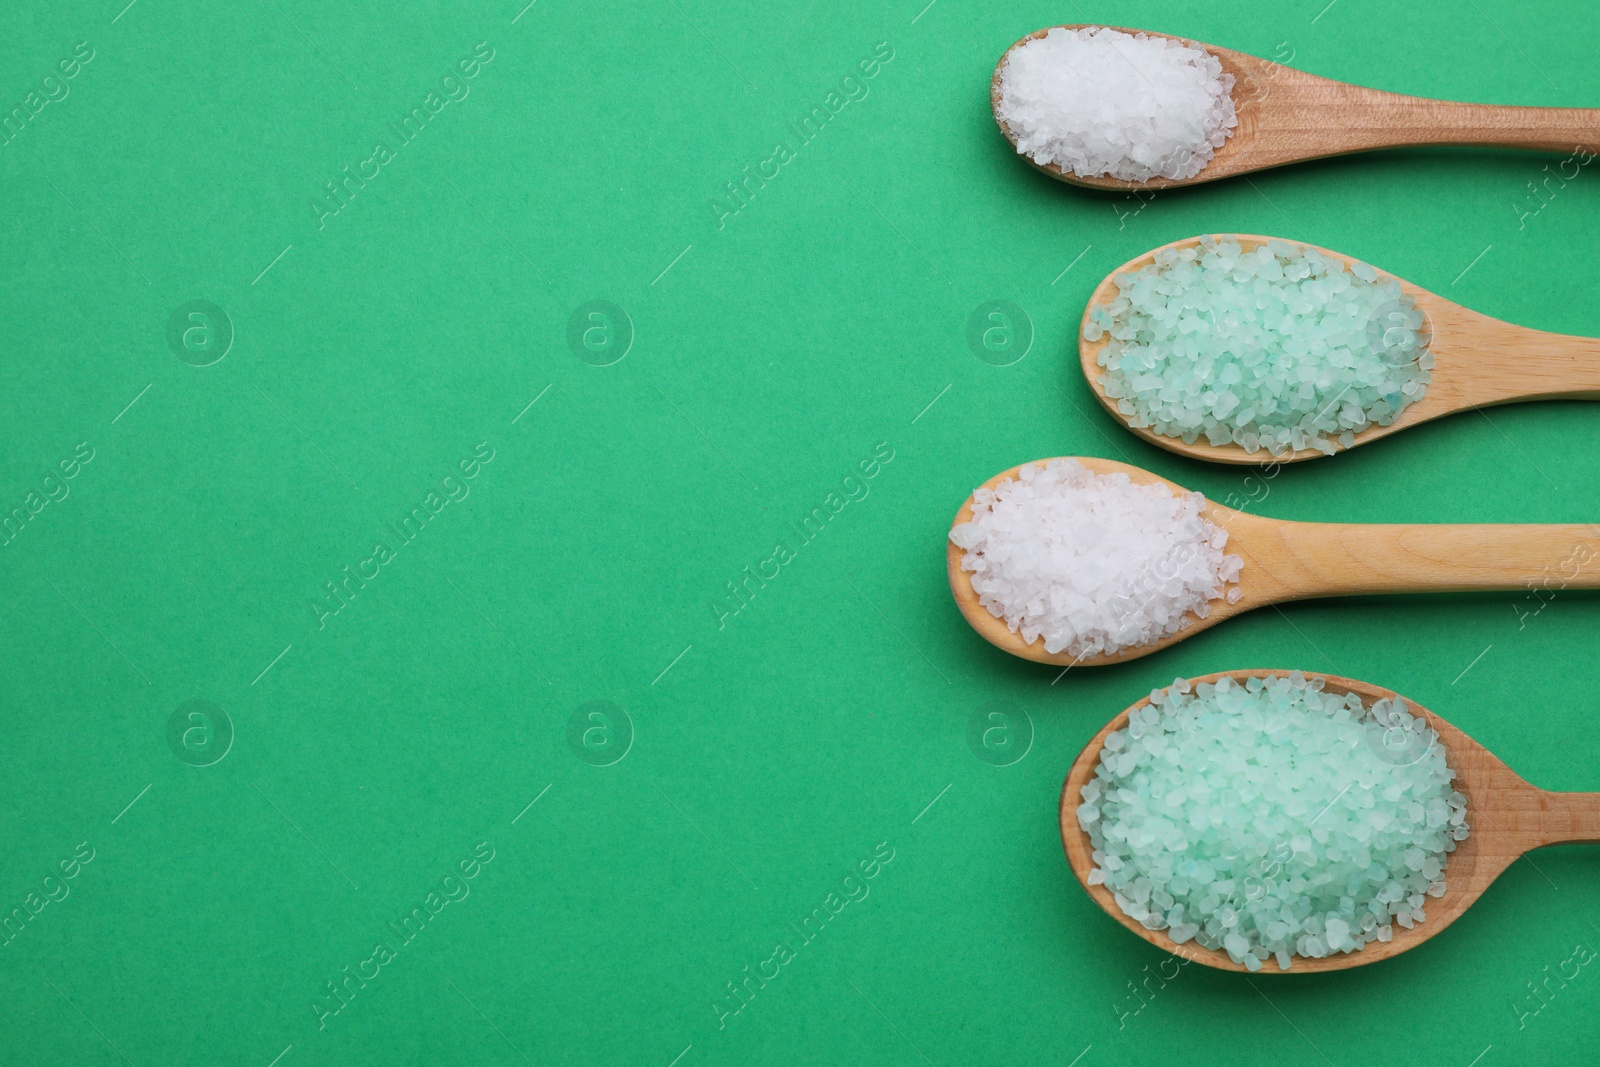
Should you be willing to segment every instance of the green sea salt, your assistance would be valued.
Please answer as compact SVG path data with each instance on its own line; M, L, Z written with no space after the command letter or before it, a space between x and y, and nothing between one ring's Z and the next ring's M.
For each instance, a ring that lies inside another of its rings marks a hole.
M1082 332L1086 341L1108 340L1096 359L1105 372L1097 381L1131 425L1192 444L1203 437L1212 445L1236 443L1249 452L1284 453L1312 448L1330 455L1370 425L1387 425L1424 394L1433 364L1422 313L1394 280L1382 280L1363 262L1350 268L1316 250L1276 240L1247 252L1232 238L1205 237L1197 246L1159 251L1152 265L1115 277L1116 297L1092 310Z
M1220 950L1253 971L1269 960L1288 970L1294 956L1317 958L1355 951L1426 919L1424 901L1444 894L1447 857L1468 834L1465 796L1451 787L1454 776L1436 732L1395 698L1365 706L1356 694L1325 693L1321 678L1293 674L1193 686L1180 678L1131 715L1127 726L1108 735L1094 777L1083 787L1076 816L1093 845L1090 884L1106 884L1121 911L1150 930L1166 930L1173 941Z

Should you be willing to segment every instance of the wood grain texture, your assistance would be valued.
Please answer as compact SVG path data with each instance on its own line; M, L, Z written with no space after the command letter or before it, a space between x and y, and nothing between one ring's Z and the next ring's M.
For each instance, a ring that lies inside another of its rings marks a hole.
M1358 951L1317 959L1296 957L1286 973L1269 961L1258 974L1303 974L1357 967L1393 957L1442 932L1472 905L1504 869L1530 849L1561 843L1600 841L1600 793L1554 793L1533 787L1482 746L1436 714L1406 699L1408 711L1426 720L1438 733L1450 766L1456 773L1455 788L1466 796L1469 836L1449 855L1445 871L1446 893L1425 903L1426 920L1409 930L1395 924L1393 941L1370 943ZM1148 696L1114 718L1093 737L1071 766L1063 788L1058 816L1068 864L1086 891L1113 918L1152 945L1218 969L1245 972L1222 951L1206 949L1193 942L1178 946L1162 931L1151 931L1122 913L1105 885L1088 885L1093 845L1075 818L1083 786L1092 778L1106 736L1127 724L1129 713L1148 704ZM1366 703L1400 695L1365 682L1307 672L1308 677L1323 677L1326 690L1335 694L1358 693ZM1230 677L1241 683L1251 676L1286 675L1290 671L1258 669L1215 673L1189 680L1196 684Z
M1027 643L981 604L968 572L962 569L963 550L947 539L947 571L955 603L972 628L996 647L1024 659L1059 666L1102 666L1140 658L1252 609L1293 600L1337 595L1520 590L1544 580L1568 589L1600 589L1600 524L1344 524L1295 522L1254 515L1208 501L1201 515L1230 533L1225 551L1244 559L1238 584L1243 596L1234 604L1214 600L1206 619L1190 614L1191 626L1149 645L1080 660L1064 652L1046 653L1042 639ZM1160 484L1177 494L1189 490L1130 464L1092 457L1072 457L1096 474L1125 473L1135 484ZM951 527L971 520L973 499L969 496L956 515ZM1019 466L990 478L981 489L1017 478Z
M1179 37L1120 27L1105 27L1126 33L1169 38L1207 49L1236 80L1232 93L1238 120L1234 133L1196 176L1185 179L1154 178L1139 182L1103 177L1078 177L1052 164L1040 165L1023 156L1032 166L1055 179L1086 187L1111 191L1158 190L1202 183L1293 163L1384 148L1429 145L1484 146L1563 152L1600 146L1600 109L1523 107L1443 101L1384 92L1321 77L1250 55ZM999 115L1001 76L1011 50L1054 29L1088 29L1090 24L1070 24L1036 31L1016 41L999 60L991 81L991 106L1002 133L1015 150L1016 137Z
M1423 329L1435 359L1432 380L1421 399L1408 406L1389 426L1370 426L1354 435L1354 448L1424 422L1476 408L1523 401L1558 399L1600 400L1600 339L1553 334L1503 322L1464 307L1375 267L1379 280L1397 282L1424 315ZM1205 238L1197 236L1174 241L1136 257L1109 273L1093 291L1078 328L1080 365L1093 395L1110 415L1139 437L1170 452L1206 461L1240 465L1285 463L1323 457L1325 453L1309 448L1274 457L1264 450L1252 454L1236 443L1211 445L1202 437L1192 444L1130 424L1099 380L1106 372L1097 362L1110 337L1091 342L1084 338L1083 329L1095 308L1109 304L1117 295L1116 277L1152 265L1158 252L1195 247ZM1320 253L1351 268L1358 260L1330 250L1287 239L1245 234L1212 235L1237 241L1247 252L1276 239L1300 248L1314 248Z

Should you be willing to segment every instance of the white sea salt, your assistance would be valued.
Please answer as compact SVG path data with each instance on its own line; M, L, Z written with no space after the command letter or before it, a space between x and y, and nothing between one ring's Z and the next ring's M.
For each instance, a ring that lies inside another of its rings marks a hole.
M1359 262L1351 269L1311 248L1274 240L1247 252L1232 238L1205 237L1197 246L1159 251L1152 265L1115 277L1117 296L1092 310L1082 334L1090 342L1108 338L1096 361L1107 372L1097 380L1131 425L1192 444L1203 436L1212 445L1235 443L1252 453L1264 450L1275 456L1310 448L1329 454L1353 444L1354 434L1372 425L1387 425L1425 393L1435 359L1427 347L1423 314L1395 280L1380 281L1371 267Z
M1170 38L1089 26L1082 29L1055 28L1010 50L1001 71L998 114L1015 139L1018 150L1040 165L1051 164L1078 176L1144 181L1154 177L1184 179L1199 173L1238 125L1231 93L1234 80L1207 49Z
M1193 617L1205 618L1238 578L1243 560L1223 552L1228 532L1201 517L1206 501L1200 493L1173 494L1165 485L1135 485L1123 472L1099 476L1072 459L1021 466L1017 477L974 493L973 518L952 528L949 539L965 552L962 563L983 606L1029 643L1042 637L1046 651L1082 658L1149 644L1193 625Z
M1082 790L1076 818L1093 843L1091 883L1108 885L1120 910L1150 930L1167 930L1173 940L1225 951L1234 962L1256 971L1270 958L1287 970L1294 955L1314 958L1359 950L1369 941L1391 941L1395 923L1406 929L1426 919L1424 900L1444 895L1447 856L1468 836L1465 796L1451 785L1455 776L1436 732L1395 698L1376 701L1369 709L1356 694L1339 696L1323 691L1323 679L1294 674L1190 685L1181 679L1131 715L1127 726L1108 735L1095 775Z

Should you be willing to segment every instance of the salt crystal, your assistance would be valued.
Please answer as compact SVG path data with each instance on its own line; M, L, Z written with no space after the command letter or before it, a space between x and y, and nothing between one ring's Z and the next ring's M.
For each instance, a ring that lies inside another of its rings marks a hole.
M1158 253L1152 265L1115 276L1117 296L1094 312L1095 340L1107 329L1111 338L1095 357L1104 374L1097 380L1132 425L1191 443L1203 436L1213 444L1238 443L1249 453L1312 449L1328 454L1355 445L1355 434L1372 425L1387 425L1425 394L1433 361L1420 311L1394 280L1380 280L1372 269L1360 263L1350 270L1313 250L1276 240L1247 254L1233 238L1205 237L1188 258Z
M1226 951L1238 963L1273 958L1285 970L1296 956L1320 957L1393 940L1395 923L1407 930L1426 920L1423 901L1445 894L1444 866L1455 841L1438 824L1440 805L1464 815L1466 804L1435 732L1400 701L1383 700L1368 709L1357 695L1325 693L1321 678L1295 674L1250 678L1245 685L1175 683L1129 720L1140 728L1112 731L1080 808L1080 824L1093 844L1091 884L1105 883L1147 929L1170 928L1172 938ZM1420 758L1395 760L1380 738L1392 729L1421 733ZM1133 896L1162 902L1159 914L1143 909Z
M962 562L983 607L1029 641L1042 636L1046 651L1084 658L1148 644L1175 633L1209 612L1211 602L1227 596L1243 565L1241 557L1225 555L1226 531L1201 517L1206 499L1199 493L1173 494L1164 484L1134 485L1124 474L1098 475L1068 458L1024 468L1019 479L1003 481L988 493L974 495L973 519L952 529L951 541L964 551Z
M997 114L1015 139L1018 150L1040 165L1052 164L1079 177L1109 177L1138 183L1156 177L1187 179L1199 173L1238 125L1231 90L1235 80L1205 48L1166 37L1129 34L1100 26L1076 29L1056 28L1011 49L1000 72Z

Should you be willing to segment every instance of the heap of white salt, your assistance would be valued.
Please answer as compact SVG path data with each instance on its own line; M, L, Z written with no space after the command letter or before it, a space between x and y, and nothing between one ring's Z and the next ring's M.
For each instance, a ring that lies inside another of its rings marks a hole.
M1001 71L997 114L1015 138L1018 150L1039 165L1051 164L1082 178L1105 176L1133 182L1152 178L1185 179L1197 175L1232 134L1238 121L1231 95L1234 77L1224 73L1218 59L1204 48L1171 38L1090 27L1081 29L1055 28L1010 50Z
M1042 636L1048 653L1065 652L1079 658L1146 645L1187 628L1210 613L1212 602L1226 595L1232 603L1242 594L1235 585L1243 560L1223 553L1228 532L1201 516L1206 501L1200 493L1173 494L1165 485L1134 485L1125 473L1097 475L1073 459L1021 466L1017 478L974 493L973 518L952 528L949 539L965 552L962 564L983 607L1030 643Z

